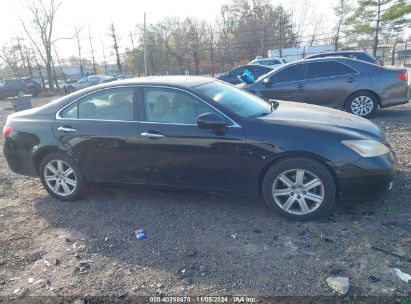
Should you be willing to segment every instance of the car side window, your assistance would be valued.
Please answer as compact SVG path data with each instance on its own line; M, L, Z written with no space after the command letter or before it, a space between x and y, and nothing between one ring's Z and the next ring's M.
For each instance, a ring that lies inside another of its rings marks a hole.
M144 108L146 117L146 121L150 122L184 124L197 124L197 119L199 115L209 112L216 112L206 105L200 100L192 95L179 90L166 88L154 87L149 88L144 88Z
M280 70L276 73L271 76L270 79L271 83L280 83L285 82L298 81L305 80L306 76L307 64L298 64L290 66L284 68Z
M252 67L250 70L254 77L257 78L269 72L270 71L272 70L270 69L269 69L261 67Z
M231 73L230 76L233 77L239 76L243 74L245 69L244 67L240 67L242 68L238 68Z
M328 62L320 62L310 63L309 77L312 79L315 78L329 77L334 76L344 75L357 74L356 70L355 70L351 68L346 65L336 61L330 61Z
M133 88L116 88L101 91L88 95L80 99L63 110L61 113L61 118L82 119L109 120L132 121L133 119Z

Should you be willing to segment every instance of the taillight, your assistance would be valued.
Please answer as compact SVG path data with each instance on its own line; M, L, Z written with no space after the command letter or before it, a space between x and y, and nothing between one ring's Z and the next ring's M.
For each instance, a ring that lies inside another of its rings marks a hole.
M407 71L403 71L405 72L401 72L397 73L397 76L401 79L405 81L409 80L408 79Z
M3 137L6 138L13 130L12 126L10 125L5 125L3 128Z

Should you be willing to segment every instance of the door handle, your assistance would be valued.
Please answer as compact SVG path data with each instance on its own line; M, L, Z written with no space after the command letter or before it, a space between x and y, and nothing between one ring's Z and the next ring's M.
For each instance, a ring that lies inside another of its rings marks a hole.
M73 132L77 131L76 129L69 127L60 127L56 130L66 132Z
M304 88L305 85L303 84L299 84L295 87L298 88Z
M165 137L164 135L156 133L144 132L143 131L140 135L143 137L152 138L161 138Z
M354 78L348 78L346 81L350 83L352 83L356 81L358 81Z

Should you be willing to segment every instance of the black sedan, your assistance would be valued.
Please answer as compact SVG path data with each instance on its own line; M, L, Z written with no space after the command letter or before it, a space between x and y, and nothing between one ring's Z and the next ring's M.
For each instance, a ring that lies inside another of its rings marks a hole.
M39 176L46 190L60 200L75 200L86 191L88 184L100 183L142 185L170 188L215 191L242 192L262 197L267 205L288 219L307 220L325 216L338 200L378 198L392 186L394 167L393 153L378 127L368 120L336 110L311 105L279 101L270 104L256 96L214 79L202 77L153 77L104 84L82 90L59 99L42 107L11 114L3 130L5 139L4 154L11 170L29 176Z
M248 91L256 94L267 99L279 99L320 105L345 110L358 116L369 117L378 109L407 103L410 98L407 69L390 69L354 59L337 58L312 59L299 61L285 65L261 77L255 83L247 85L238 85Z
M254 77L256 79L263 75L268 73L274 69L272 68L267 66L252 64L248 64L250 65L242 65L234 68L216 77L217 79L233 84L238 84L242 82L239 78L240 76L244 74L247 69Z

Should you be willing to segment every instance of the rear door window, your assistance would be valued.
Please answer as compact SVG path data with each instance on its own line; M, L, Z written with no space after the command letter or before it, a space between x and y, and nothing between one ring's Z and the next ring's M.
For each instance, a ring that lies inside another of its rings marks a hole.
M313 79L318 78L328 77L344 75L356 74L358 72L357 71L346 65L336 61L330 61L326 62L318 62L310 63L309 76L309 78Z
M306 79L307 69L307 64L296 64L284 68L280 70L276 73L271 76L270 79L271 82L274 83L290 82L295 81L301 81Z
M111 89L105 90L88 95L71 104L61 112L61 117L64 118L77 119L108 120L131 121L133 120L133 88L117 88L115 89Z

